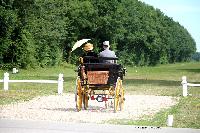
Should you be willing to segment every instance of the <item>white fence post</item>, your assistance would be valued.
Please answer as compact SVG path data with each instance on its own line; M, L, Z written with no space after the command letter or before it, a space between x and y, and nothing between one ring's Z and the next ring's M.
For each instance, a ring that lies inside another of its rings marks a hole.
M173 115L168 115L167 122L167 126L171 126L172 128L173 124Z
M58 94L62 94L63 92L63 80L64 82L63 78L63 74L59 74L58 83Z
M9 81L9 73L5 72L7 73L4 73L4 81L3 79L4 85L4 90L7 91L9 87L8 83Z
M183 87L183 95L185 98L188 94L187 85L187 80L186 76L182 76L182 82L181 83Z

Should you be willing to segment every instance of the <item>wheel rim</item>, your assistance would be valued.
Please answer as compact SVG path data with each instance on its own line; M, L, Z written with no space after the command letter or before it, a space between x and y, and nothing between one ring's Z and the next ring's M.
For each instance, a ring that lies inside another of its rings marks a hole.
M124 99L125 101L124 94L124 88L122 86L122 80L119 78L118 77L115 89L114 102L114 112L117 112L118 110L122 111L124 107Z
M83 101L84 109L87 110L88 106L88 95L86 87L84 87Z
M78 111L80 111L82 107L82 89L80 81L80 79L78 76L76 82L75 95L76 109Z
M124 102L125 98L124 97L124 88L122 86L122 80L120 80L120 97L119 104L120 110L121 112L124 108Z
M117 82L115 88L114 102L114 112L116 113L118 111L119 101L119 79L118 77Z

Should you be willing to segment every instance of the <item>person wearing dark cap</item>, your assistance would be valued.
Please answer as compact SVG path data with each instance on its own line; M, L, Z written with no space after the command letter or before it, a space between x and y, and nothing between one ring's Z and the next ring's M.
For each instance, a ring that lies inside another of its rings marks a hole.
M101 53L100 51L99 57L106 57L115 58L116 57L115 52L110 50L109 47L110 49L109 41L104 41L103 44L103 49L104 49ZM112 60L105 60L102 62L107 63L114 63L114 61Z

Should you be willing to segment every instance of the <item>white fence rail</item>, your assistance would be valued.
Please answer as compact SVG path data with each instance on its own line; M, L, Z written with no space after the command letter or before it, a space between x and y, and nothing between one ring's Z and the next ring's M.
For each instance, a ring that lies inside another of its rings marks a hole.
M54 83L58 84L58 94L62 94L63 92L63 82L64 82L63 78L63 74L59 74L58 80L10 80L9 77L9 73L5 72L7 73L4 73L4 79L2 80L0 80L0 82L3 82L4 84L4 89L6 92L9 88L9 83Z
M187 80L186 76L183 76L182 78L182 82L181 82L183 90L183 95L185 98L188 94L188 86L196 87L200 87L200 84L196 84L188 83Z

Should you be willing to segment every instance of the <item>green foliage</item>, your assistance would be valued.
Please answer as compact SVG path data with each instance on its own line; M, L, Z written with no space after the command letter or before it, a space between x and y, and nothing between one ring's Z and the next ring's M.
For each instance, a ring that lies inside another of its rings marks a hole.
M53 66L59 64L64 60L67 60L68 62L75 63L75 59L80 55L80 51L71 53L71 48L76 41L85 38L90 38L95 47L95 52L100 52L101 46L103 41L108 40L111 44L111 48L115 51L122 62L127 65L137 65L141 66L181 62L190 60L191 55L196 51L196 43L186 29L177 22L166 16L159 10L136 0L83 0L47 0L1 0L0 5L0 61L3 65L10 64L12 66L17 65L21 67L30 67L39 66L43 67L48 66Z
M34 5L34 9L29 17L29 22L26 27L29 31L30 30L33 35L35 43L36 51L35 55L37 59L38 65L43 67L46 66L51 65L55 65L59 64L62 60L62 54L63 44L66 37L66 32L67 34L66 27L68 18L66 16L65 18L66 9L66 5L64 1L57 1L51 0L49 1L37 0Z
M14 51L12 49L14 42L14 34L15 28L17 25L17 14L13 11L8 8L11 5L5 5L5 7L4 7L0 5L0 56L2 61L0 62L4 63L13 62Z
M18 44L18 48L16 50L16 58L18 65L24 68L31 67L35 67L36 63L37 63L36 59L34 55L35 55L35 50L33 38L32 36L28 31L24 30L23 29L21 36L21 40Z

